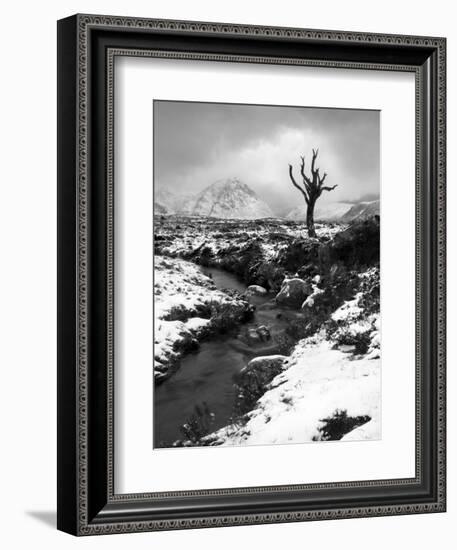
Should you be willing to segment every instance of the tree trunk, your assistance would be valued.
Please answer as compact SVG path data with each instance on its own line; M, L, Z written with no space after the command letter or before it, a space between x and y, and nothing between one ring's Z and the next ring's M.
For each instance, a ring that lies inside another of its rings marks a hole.
M306 225L307 223L308 235L309 237L313 238L317 237L314 224L314 213L315 201L310 200L307 206Z
M318 153L318 149L314 150L311 163L311 177L307 176L305 172L305 159L303 155L301 158L300 173L302 177L302 185L300 186L295 179L293 173L293 166L289 163L289 175L293 186L301 192L307 205L306 223L309 237L313 238L317 237L314 224L314 211L315 203L321 195L323 191L332 191L338 186L336 185L330 187L323 185L328 173L324 173L322 177L320 175L319 168L316 168L315 163Z

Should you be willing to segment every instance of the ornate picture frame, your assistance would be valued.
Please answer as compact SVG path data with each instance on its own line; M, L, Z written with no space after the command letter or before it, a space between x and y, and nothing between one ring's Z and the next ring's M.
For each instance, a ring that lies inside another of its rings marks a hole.
M444 38L315 30L79 14L58 21L58 529L76 535L85 535L405 514L446 511L445 472L445 191L446 163L446 42ZM114 59L125 56L214 61L409 72L415 74L416 160L416 421L416 474L413 478L211 489L154 493L116 494L114 480L114 289L113 201L114 183Z

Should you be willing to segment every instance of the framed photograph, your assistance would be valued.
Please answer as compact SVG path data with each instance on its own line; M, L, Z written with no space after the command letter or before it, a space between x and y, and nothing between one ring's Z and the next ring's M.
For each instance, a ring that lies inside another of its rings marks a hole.
M86 535L445 511L445 38L441 38L88 15L74 15L58 23L58 528L71 534Z

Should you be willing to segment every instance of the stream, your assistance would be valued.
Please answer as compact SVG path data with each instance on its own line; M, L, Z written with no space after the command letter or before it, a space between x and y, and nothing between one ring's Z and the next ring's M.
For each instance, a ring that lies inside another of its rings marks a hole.
M268 294L261 296L252 296L248 300L257 307L253 318L230 333L218 336L202 343L198 351L183 358L177 372L162 384L155 387L154 392L154 448L171 447L174 441L184 438L180 428L194 412L195 405L200 405L205 401L214 417L211 432L230 424L236 396L236 389L233 382L233 376L241 370L254 357L280 353L274 343L274 338L285 330L289 320L295 314L287 309L279 307L272 302L274 295ZM246 291L247 286L233 275L221 269L201 267L201 270L212 279L218 289L235 289L242 293ZM247 344L244 337L246 331L264 325L269 329L272 338L267 341Z

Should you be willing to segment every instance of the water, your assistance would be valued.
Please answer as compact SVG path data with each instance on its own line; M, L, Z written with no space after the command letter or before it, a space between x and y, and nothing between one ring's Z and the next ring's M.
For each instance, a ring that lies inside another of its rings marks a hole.
M179 370L169 379L154 389L154 447L170 447L175 440L184 438L180 428L194 412L194 407L205 401L215 417L210 431L216 430L230 423L236 396L236 392L233 382L233 376L238 372L254 357L279 353L277 346L273 343L274 337L284 331L289 319L297 314L277 307L272 302L273 295L254 296L249 299L257 308L253 319L230 334L222 335L202 343L198 352L188 355L182 360ZM246 289L246 285L238 280L235 276L223 270L215 268L201 268L204 273L211 276L216 286L221 289L233 288L243 293ZM243 337L248 328L256 328L262 325L267 326L271 333L271 340L248 345Z

